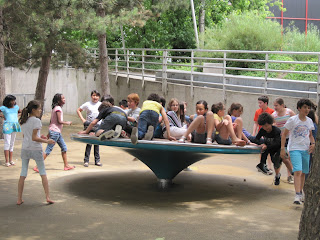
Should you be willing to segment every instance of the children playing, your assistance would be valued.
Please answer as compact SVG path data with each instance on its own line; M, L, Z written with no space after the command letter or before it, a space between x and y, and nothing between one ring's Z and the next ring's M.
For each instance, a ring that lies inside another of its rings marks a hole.
M253 132L252 135L255 136L257 134L261 127L258 123L258 119L259 115L263 113L263 112L267 112L267 113L271 114L275 111L274 110L268 107L268 104L269 100L268 96L261 96L258 98L258 102L259 108L255 113L254 120Z
M99 114L90 124L86 130L79 132L79 134L89 134L90 132L97 123L101 120L102 120L100 125L97 128L95 132L95 136L99 137L100 140L103 141L107 139L113 138L117 138L120 136L122 129L126 127L127 123L127 116L126 114L121 108L113 106L110 102L106 101L103 101L100 106L98 110L99 110Z
M192 133L191 142L205 144L212 144L213 138L214 123L213 114L211 111L208 111L208 105L206 101L202 100L201 100L196 103L196 113L197 115L193 120L187 130L184 134L179 140L180 143L184 143L190 133L191 135Z
M45 151L44 158L45 160L47 157L52 151L55 144L56 143L58 144L61 149L61 154L64 164L64 170L66 171L74 169L76 167L68 165L67 156L67 147L63 138L62 133L63 125L70 125L73 123L70 121L64 121L63 118L63 112L62 108L66 101L64 95L58 93L54 95L52 102L52 109L50 122L49 127L49 131L48 138L53 139L55 143L48 143L48 144ZM34 171L39 172L37 165L35 168L34 166Z
M211 110L213 113L214 120L214 124L216 129L216 132L215 139L218 144L229 145L233 143L239 146L243 146L247 143L246 142L242 140L242 121L236 120L237 122L236 133L235 132L233 126L231 117L229 115L225 115L225 109L224 105L220 102L216 104L213 104Z
M309 161L310 155L314 150L315 144L315 140L312 134L312 130L314 129L314 125L311 119L307 115L309 114L312 103L309 99L300 99L297 103L297 107L299 114L289 118L284 126L284 130L282 134L281 141L281 157L284 158L286 157L285 144L287 135L289 134L288 150L291 161L293 166L294 178L294 186L296 194L295 193L294 204L301 204L304 200L303 188L305 181L305 176L309 171Z
M170 128L168 120L167 115L163 107L160 103L160 98L158 94L153 93L148 96L147 101L144 101L141 110L139 117L138 127L134 127L132 130L131 139L132 144L137 144L138 140L144 139L147 140L151 140L153 137L154 131L159 121L159 116L160 112L163 118L164 122L167 129L167 138L170 140L175 140L175 138L170 135Z
M268 170L266 167L266 161L269 154L274 167L275 173L274 185L279 185L281 176L280 171L282 160L280 157L281 137L281 130L277 127L273 125L274 120L272 116L266 112L259 115L258 122L261 127L256 137L252 142L259 144L259 140L263 137L264 139L264 143L260 145L262 147L261 151L262 151L261 155L260 162L256 167L258 170L264 174L268 174Z
M8 95L4 98L3 102L3 106L0 107L0 112L2 113L5 120L4 121L3 128L4 144L5 166L7 167L16 165L14 164L16 163L12 160L13 156L13 152L16 135L17 132L21 132L21 129L18 120L19 107L16 104L16 97L12 95Z
M275 111L271 114L274 119L274 125L278 127L281 131L281 133L283 132L285 123L286 123L289 118L295 115L295 113L290 109L285 107L284 100L281 98L277 98L274 102L274 109ZM293 184L294 182L294 178L292 174L292 166L291 162L289 158L286 158L282 159L287 168L287 179L288 183ZM288 139L288 135L287 137L286 143L285 147L287 147Z
M23 133L23 137L22 148L21 153L22 165L20 176L18 184L18 196L17 205L20 205L24 202L22 198L23 191L24 187L24 183L27 176L28 170L29 160L33 159L36 161L42 181L47 203L52 204L55 202L50 199L49 193L49 189L44 162L42 146L41 142L42 143L54 144L56 142L52 139L47 139L44 135L40 136L40 131L42 127L41 122L39 118L42 112L41 107L39 102L35 100L28 102L27 107L23 109L20 119L20 122Z
M183 109L182 114L180 110L180 105L178 100L175 98L173 98L169 101L168 106L168 110L167 114L169 122L170 128L170 132L173 137L178 138L178 139L182 137L187 130L187 128L183 126L184 119L185 118L181 119L181 116L184 117L184 105L182 104ZM163 128L163 135L166 139L167 137L167 131L165 125ZM190 136L188 140L192 139L191 138L191 136Z
M101 104L100 100L99 102L100 97L100 93L98 91L94 90L91 93L91 101L89 101L81 105L77 110L77 114L82 121L84 125L84 130L88 127L91 122L97 117L99 113L98 109ZM86 147L85 152L84 163L84 167L88 167L89 165L90 151L91 153L92 144L87 144ZM94 145L94 151L95 165L98 166L102 166L102 163L100 162L99 145ZM86 119L83 117L81 113L83 111L87 112L86 113Z

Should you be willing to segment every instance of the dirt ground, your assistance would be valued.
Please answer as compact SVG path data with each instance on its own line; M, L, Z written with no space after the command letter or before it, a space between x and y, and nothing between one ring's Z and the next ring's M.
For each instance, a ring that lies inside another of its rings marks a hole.
M14 153L17 165L9 168L3 166L4 156L0 154L0 239L32 240L37 239L158 239L287 239L296 239L297 237L302 206L292 205L294 194L293 185L286 183L286 170L282 168L282 180L279 186L273 186L273 176L266 176L258 173L255 167L259 159L259 155L236 155L218 154L192 165L192 171L184 171L175 178L173 187L165 191L158 190L156 186L156 177L141 161L134 161L133 157L117 148L101 146L100 151L102 167L95 166L92 152L88 169L83 166L85 144L72 141L69 136L82 129L80 121L74 116L65 116L64 119L73 121L73 125L64 127L63 132L68 148L68 162L77 167L70 171L64 171L59 147L55 147L52 153L45 161L52 199L57 202L52 205L46 205L40 177L32 169L34 162L30 163L28 177L25 182L24 199L25 203L20 206L16 206L17 184L21 167L20 155L22 134L17 137ZM46 114L43 119L43 134L47 133L49 118Z

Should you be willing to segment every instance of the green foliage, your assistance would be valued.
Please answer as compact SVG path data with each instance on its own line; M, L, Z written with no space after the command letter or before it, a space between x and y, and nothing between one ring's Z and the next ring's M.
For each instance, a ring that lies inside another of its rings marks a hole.
M319 29L315 26L313 25L309 25L307 35L305 33L301 33L296 27L291 27L287 29L286 30L284 37L284 49L285 51L306 52L319 52L320 50L320 34ZM292 57L297 60L308 60L314 57L311 54L310 56L306 55L296 55Z

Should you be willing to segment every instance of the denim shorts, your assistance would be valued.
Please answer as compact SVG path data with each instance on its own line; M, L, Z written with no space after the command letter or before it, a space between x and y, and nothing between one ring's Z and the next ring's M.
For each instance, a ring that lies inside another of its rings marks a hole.
M32 150L22 149L21 152L22 166L20 176L27 177L29 163L30 159L34 159L37 165L39 172L40 175L46 175L45 167L44 162L43 154L42 150Z
M221 138L219 134L216 134L215 139L215 140L218 144L227 145L231 145L232 143L232 141L230 137L227 138L229 139L225 139Z
M290 158L293 166L293 172L297 171L301 171L306 174L309 173L309 166L310 154L307 149L303 151L301 150L296 150L292 151L289 151Z
M61 133L53 131L49 131L49 138L54 140L58 144L61 149L61 152L67 152L67 147L63 138L61 134ZM46 148L45 153L47 155L49 155L53 149L53 148L55 144L48 144Z

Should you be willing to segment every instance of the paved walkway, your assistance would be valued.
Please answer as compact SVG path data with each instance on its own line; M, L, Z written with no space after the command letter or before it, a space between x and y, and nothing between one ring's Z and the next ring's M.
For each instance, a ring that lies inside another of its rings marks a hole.
M283 178L279 187L272 184L273 177L263 175L255 170L259 155L216 155L192 165L193 171L180 173L174 180L174 185L169 191L159 191L156 187L156 178L146 166L139 161L133 161L133 157L116 148L101 147L102 167L91 165L87 168L82 166L85 145L77 142L72 142L68 137L71 132L76 132L82 128L78 123L64 129L64 137L67 142L69 163L75 165L77 169L70 171L63 171L63 165L58 146L46 160L46 165L52 199L56 201L55 205L46 205L39 175L32 171L33 161L29 167L29 174L25 184L24 199L25 203L20 206L16 206L17 186L21 165L19 154L21 147L21 135L18 136L13 157L17 159L17 166L7 168L0 165L0 239L32 240L37 239L128 239L132 240L179 239L273 239L296 239L302 207L292 205L294 194L293 185L289 185ZM45 118L43 133L46 133L47 118ZM1 153L0 159L1 165L5 160ZM284 167L281 173L286 176ZM92 157L90 163L94 162Z

